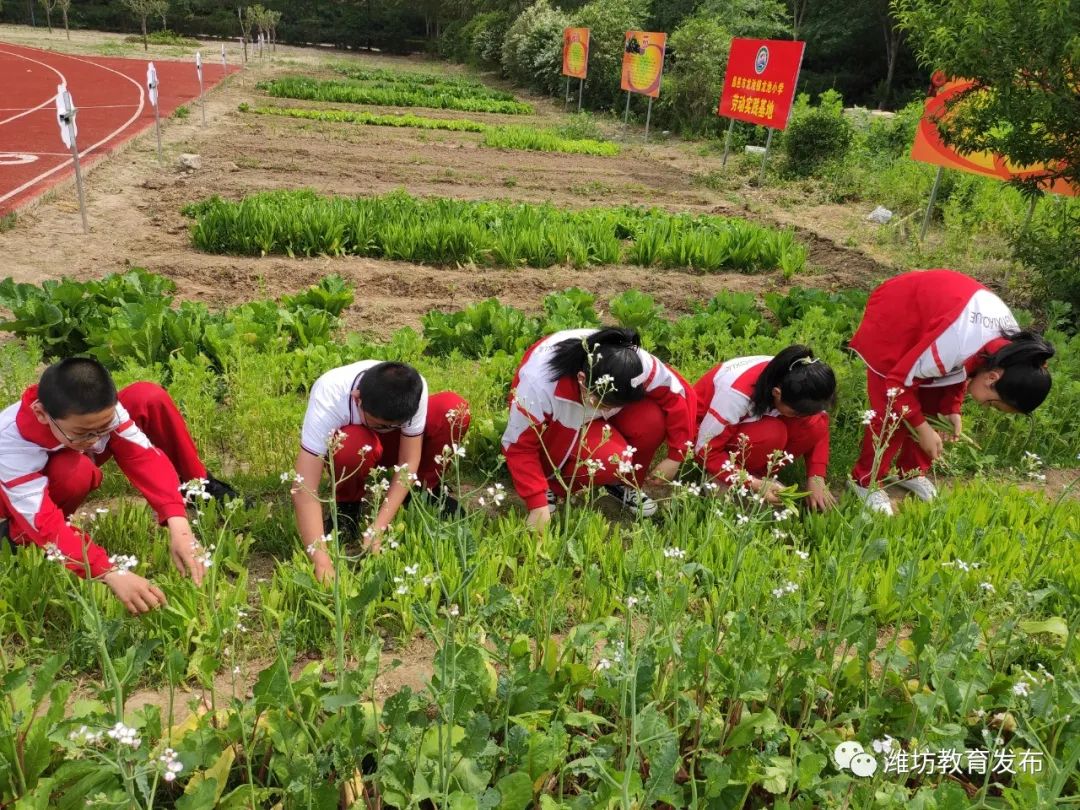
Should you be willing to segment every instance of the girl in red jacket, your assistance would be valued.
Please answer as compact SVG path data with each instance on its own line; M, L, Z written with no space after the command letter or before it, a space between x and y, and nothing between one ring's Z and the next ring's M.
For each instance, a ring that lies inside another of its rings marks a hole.
M943 451L943 439L926 420L926 414L941 414L952 426L951 442L962 433L961 408L965 391L978 403L1008 413L1030 413L1043 402L1051 389L1051 376L1046 366L1055 349L1039 334L1019 330L1015 318L1000 298L974 279L958 272L939 269L904 273L886 281L871 293L861 325L849 345L867 364L868 395L871 410L859 460L852 474L852 487L870 509L892 515L890 500L884 490L870 487L875 471L875 440L881 434L884 417L890 407L896 417L902 416L917 434L917 440L904 425L895 426L878 462L876 480L883 480L894 460L902 478L896 483L926 502L936 497L936 488L924 474Z
M675 371L641 348L638 333L632 329L606 328L569 330L554 334L533 345L526 353L513 381L508 424L501 443L515 489L525 502L530 526L541 527L549 521L558 497L594 485L602 486L626 508L647 517L657 512L657 504L639 490L657 449L666 441L669 454L652 470L653 479L672 479L692 445L696 400L693 390Z
M695 391L701 405L695 449L697 457L711 477L723 484L735 484L741 466L750 476L747 485L771 503L778 503L773 488L777 485L764 480L774 453L779 449L791 457L806 457L809 503L815 509L826 509L835 503L824 479L829 456L829 410L835 402L836 380L832 369L814 356L807 346L792 345L774 357L756 356L733 359L714 367L695 384Z

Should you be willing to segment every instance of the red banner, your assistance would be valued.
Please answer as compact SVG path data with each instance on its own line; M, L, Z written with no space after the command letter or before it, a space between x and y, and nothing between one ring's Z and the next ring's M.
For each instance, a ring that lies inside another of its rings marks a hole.
M984 152L961 155L942 141L935 122L946 114L946 101L972 86L973 82L967 79L948 79L938 71L933 77L923 116L916 131L911 157L920 161L991 177L1004 181L1036 174L1044 174L1047 169L1044 165L1020 166L1011 163L1002 155ZM1062 179L1058 179L1052 184L1042 186L1045 191L1068 196L1076 196L1079 190Z
M806 43L799 41L744 39L736 38L732 40L722 96L719 103L718 115L754 124L783 130L787 127Z
M587 74L589 50L590 32L589 28L566 28L564 32L563 59L562 75L574 78L585 79Z
M621 84L622 90L642 94L654 98L659 97L666 47L666 33L635 31L626 31L624 49Z

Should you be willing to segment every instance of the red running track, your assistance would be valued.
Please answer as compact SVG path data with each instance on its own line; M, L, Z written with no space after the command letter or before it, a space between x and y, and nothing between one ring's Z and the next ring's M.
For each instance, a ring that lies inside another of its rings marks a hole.
M81 166L87 166L154 124L154 111L145 88L147 60L76 56L0 43L0 215L13 211L73 175L73 161L60 136L54 101L58 85L65 82L77 109L78 144ZM159 80L159 110L163 120L178 107L198 97L199 85L193 57L188 61L154 60ZM222 67L218 54L210 50L203 62L204 87L208 91L239 66Z

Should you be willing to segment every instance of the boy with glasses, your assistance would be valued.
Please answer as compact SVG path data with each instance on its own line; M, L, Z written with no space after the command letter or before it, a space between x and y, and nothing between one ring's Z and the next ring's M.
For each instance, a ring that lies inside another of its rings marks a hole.
M159 522L169 530L171 558L179 570L200 585L204 574L199 548L188 523L180 480L205 479L205 491L217 499L237 495L228 485L211 477L202 463L182 416L165 390L151 382L138 382L119 392L104 365L90 358L67 358L46 368L38 384L27 389L20 401L0 412L0 520L15 545L32 543L45 548L51 559L62 560L72 572L102 580L132 613L144 613L166 602L162 592L140 575L113 566L106 551L92 541L89 535L66 521L102 482L101 465L112 458L153 508Z
M317 493L328 457L332 462L340 530L353 537L358 532L362 509L366 501L369 473L378 465L398 469L365 537L367 547L376 552L380 549L381 537L402 505L410 499L409 481L416 481L423 496L440 505L444 516L459 512L458 502L444 491L441 481L444 467L443 449L460 443L469 425L468 403L451 390L429 395L426 380L412 367L403 363L366 360L327 371L312 385L301 434L301 448L296 461L292 493L300 537L313 562L317 578L326 580L334 569L321 539L328 528Z

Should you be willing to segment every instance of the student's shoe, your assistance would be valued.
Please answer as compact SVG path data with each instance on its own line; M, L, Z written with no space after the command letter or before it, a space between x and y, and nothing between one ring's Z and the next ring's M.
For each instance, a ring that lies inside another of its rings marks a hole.
M337 502L338 528L340 537L343 542L355 541L360 535L361 515L366 504L365 500L355 502ZM331 514L326 514L324 518L324 534L330 534L334 528Z
M208 472L205 486L205 490L213 499L223 503L227 500L237 499L241 499L239 493L229 484L216 478Z
M848 485L853 490L869 511L883 514L891 516L894 514L889 497L885 491L881 489L870 490L859 485L853 481L849 480Z
M623 508L643 517L652 517L658 510L658 504L641 490L636 488L631 488L620 484L604 485L605 490L622 504Z
M444 485L440 484L435 490L420 488L420 495L431 505L437 508L441 517L445 519L453 519L463 516L464 512L458 500L452 496Z
M546 494L547 500L547 507L550 515L554 515L558 508L558 500L556 495L552 491L548 490Z
M937 496L938 492L934 484L925 476L919 476L902 478L896 482L896 485L911 492L920 500L927 502L933 501Z

